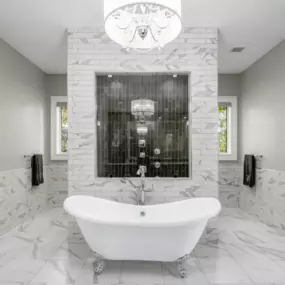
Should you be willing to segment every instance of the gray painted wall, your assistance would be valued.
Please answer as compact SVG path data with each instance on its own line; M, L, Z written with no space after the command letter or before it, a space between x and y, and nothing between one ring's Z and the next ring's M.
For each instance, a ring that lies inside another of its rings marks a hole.
M48 134L46 126L48 117L47 102L48 98L45 96L44 83L45 74L38 68L2 40L0 38L0 129L1 133L0 146L0 171L5 170L16 169L25 167L24 154L40 153L44 154L45 164L47 160L48 138Z
M242 90L241 95L239 116L240 134L240 150L241 160L245 153L263 154L262 165L263 168L279 170L285 170L285 40L281 44L276 47L242 74L241 81Z
M238 74L228 74L230 75L224 74L219 74L218 79L218 92L219 92L218 96L235 96L239 97L241 93L241 76Z
M67 96L67 75L46 75L45 80L45 86L46 92L50 98L51 95L52 96Z

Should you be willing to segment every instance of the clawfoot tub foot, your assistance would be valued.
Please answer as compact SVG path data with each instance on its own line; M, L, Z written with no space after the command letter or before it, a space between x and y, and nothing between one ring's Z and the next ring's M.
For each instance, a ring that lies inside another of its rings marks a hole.
M94 272L99 275L100 274L103 272L105 265L105 264L104 260L100 259L102 260L96 261L94 263Z
M187 274L185 267L185 263L189 258L190 260L191 255L190 254L186 254L186 255L182 257L177 260L177 268L180 274L181 278L185 278Z
M177 267L180 274L181 278L185 278L187 273L186 274L186 270L185 267L184 262L177 262Z
M102 273L104 269L105 265L105 260L104 262L103 257L97 254L95 254L95 258L96 258L93 265L94 269L94 273L98 275Z

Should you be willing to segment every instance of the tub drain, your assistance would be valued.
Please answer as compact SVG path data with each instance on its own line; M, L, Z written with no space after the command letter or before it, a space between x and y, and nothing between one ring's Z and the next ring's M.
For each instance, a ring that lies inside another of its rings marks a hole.
M140 214L141 217L143 217L147 214L143 211L141 211Z

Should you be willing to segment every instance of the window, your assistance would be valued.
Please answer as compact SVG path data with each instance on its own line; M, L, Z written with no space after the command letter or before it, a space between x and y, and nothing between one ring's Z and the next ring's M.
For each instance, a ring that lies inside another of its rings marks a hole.
M237 160L237 98L233 96L220 96L218 99L219 103L218 107L219 125L218 131L219 133L219 154L220 160Z
M110 77L106 75L98 75L96 79L97 97L97 121L98 177L136 177L139 166L143 165L147 167L146 177L189 177L189 141L188 104L188 75L179 74L176 76L164 74L121 75L117 74Z
M51 99L51 160L67 160L68 134L68 119L67 100L67 96L52 96Z

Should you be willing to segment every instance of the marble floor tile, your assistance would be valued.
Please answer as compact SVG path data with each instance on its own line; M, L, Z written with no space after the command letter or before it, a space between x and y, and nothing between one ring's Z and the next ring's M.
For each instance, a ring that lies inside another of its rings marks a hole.
M17 259L13 259L5 265L0 268L0 282L22 282L24 283L30 281L40 269L44 266L45 262L42 260L35 260L31 259L27 260Z
M142 283L157 285L159 285L163 284L162 275L162 264L158 262L140 262L138 261L134 262L128 261L124 261L123 264L122 273L120 279L120 283L125 284L130 284L138 282L138 280Z
M120 278L122 271L122 263L124 262L118 261L106 261L104 272L102 274L98 275L94 273L94 269L93 265L94 259L92 258L88 258L90 259L87 259L82 269L78 275L75 282L76 285L87 285L100 284L105 285L109 284L111 285L115 284L119 284Z
M248 275L254 283L283 283L285 280L285 270L283 270L266 255L259 251L253 246L242 246L235 244L228 244L227 249L232 256L239 264Z
M164 285L180 285L190 284L209 285L209 283L204 273L199 269L197 265L197 261L195 259L191 259L186 262L185 267L187 271L187 276L183 279L182 280L180 276L175 263L164 263L163 266L163 277Z
M35 277L31 280L30 284L41 283L47 282L54 284L61 283L62 285L69 284L74 284L77 276L79 274L84 262L80 259L76 258L69 259L52 259L48 260L41 270L37 273Z
M80 259L83 261L84 261L93 254L87 244L68 244L68 242L66 240L64 243L60 245L55 253L51 256L50 255L50 259L70 259L75 258Z
M260 223L257 219L238 209L224 209L220 216L210 221L205 234L199 242L194 251L192 257L186 264L187 275L186 279L181 279L175 263L136 262L124 261L115 262L107 260L105 269L101 275L94 274L93 262L94 258L91 251L86 244L68 244L67 240L68 228L68 216L60 209L51 209L0 236L0 285L97 285L191 285L285 285L285 233Z
M252 284L252 281L242 268L230 254L225 249L217 248L211 246L203 245L197 245L195 252L198 261L198 265L205 274L209 282L216 283L225 283L240 284L238 283Z

